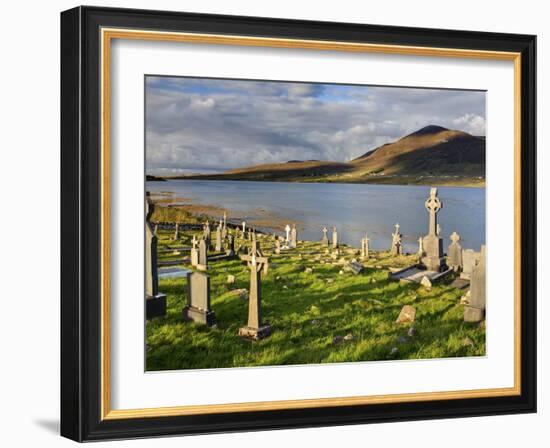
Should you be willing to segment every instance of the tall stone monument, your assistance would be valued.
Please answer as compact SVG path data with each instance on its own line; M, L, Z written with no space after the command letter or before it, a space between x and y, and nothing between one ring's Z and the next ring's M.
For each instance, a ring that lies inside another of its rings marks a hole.
M290 231L291 229L289 225L287 224L285 227L286 236L285 241L285 242L288 246L290 239Z
M392 232L392 243L390 251L391 255L402 255L403 253L402 239L402 235L399 231L400 227L398 223L395 224L395 230L393 234Z
M217 252L221 252L222 250L222 224L220 224L217 226L216 233L216 240L215 251Z
M158 288L157 257L157 239L151 226L150 219L154 210L154 206L147 194L145 204L146 209L145 232L146 236L145 259L145 280L146 318L150 319L154 317L163 316L166 314L166 294L159 293Z
M184 319L211 326L216 324L215 314L210 307L210 278L207 274L199 272L189 272L187 275L187 304L183 311L183 315Z
M370 240L367 233L365 233L365 237L361 240L361 256L364 260L368 260L369 258L369 242Z
M292 226L290 237L290 242L289 247L292 248L296 248L297 246L297 231L296 226L294 223Z
M205 241L207 248L210 248L211 242L211 233L210 224L208 220L207 220L203 228L203 238Z
M460 238L459 234L453 232L450 237L452 243L448 246L447 255L447 265L457 273L462 267L462 248L459 242Z
M470 287L470 299L469 303L464 310L464 322L479 322L484 319L485 315L486 301L486 249L485 245L481 245L481 254L478 263L473 267L471 276Z
M261 303L261 276L262 270L267 274L269 259L263 256L254 238L252 247L247 255L240 255L241 260L246 262L251 274L250 281L248 319L247 325L239 329L239 336L255 339L261 339L271 334L271 328L269 324L262 322Z
M337 230L336 226L333 227L332 238L332 243L333 249L337 249L338 247L338 237Z
M438 234L437 214L442 207L442 203L437 196L437 188L431 188L429 197L425 202L425 207L429 214L429 228L428 235L425 236L423 240L423 247L425 254L421 259L421 261L428 270L439 272L445 267L445 260L443 254L443 244L442 240Z

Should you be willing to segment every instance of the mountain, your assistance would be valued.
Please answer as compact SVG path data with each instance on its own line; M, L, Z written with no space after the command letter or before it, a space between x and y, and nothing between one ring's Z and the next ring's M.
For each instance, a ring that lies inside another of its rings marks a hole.
M238 180L325 182L404 184L426 184L483 186L485 177L485 137L475 136L462 131L452 130L437 125L429 125L403 137L394 142L388 143L367 152L349 162L342 162L311 160L304 161L294 160L283 163L258 165L229 170L220 174L210 175L184 176L188 178Z

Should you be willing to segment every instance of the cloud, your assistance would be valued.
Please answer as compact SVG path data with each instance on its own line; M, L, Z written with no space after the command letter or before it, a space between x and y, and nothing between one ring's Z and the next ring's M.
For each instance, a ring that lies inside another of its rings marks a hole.
M428 124L435 124L479 135L485 135L485 92L365 86L349 86L300 83L160 77L147 77L146 82L146 159L148 172L215 171L258 164L310 159L347 161L383 144L395 140Z

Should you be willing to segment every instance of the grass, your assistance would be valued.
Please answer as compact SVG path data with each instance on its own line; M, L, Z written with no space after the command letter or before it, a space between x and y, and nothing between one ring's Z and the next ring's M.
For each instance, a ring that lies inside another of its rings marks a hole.
M284 251L279 255L272 254L273 238L265 235L260 241L264 253L270 257L270 268L267 276L262 277L263 320L271 323L272 335L260 341L251 341L238 337L238 329L246 324L248 303L236 290L249 288L249 270L238 260L228 260L210 263L209 272L211 279L211 304L217 320L217 329L183 321L182 311L186 303L186 279L162 279L158 288L168 296L168 315L147 322L147 370L192 369L386 360L476 356L485 355L485 328L481 325L464 323L460 298L463 292L449 286L449 280L428 290L417 284L404 284L389 279L389 268L403 267L416 261L415 256L392 257L386 252L375 253L364 264L366 269L358 275L345 271L343 263L357 257L346 247L336 259L320 243L302 242L297 249ZM397 324L395 320L406 303L417 309L416 321L412 324ZM159 248L174 244L170 239L172 231L159 234ZM182 241L176 245L189 245L192 233L182 233ZM226 285L229 274L236 276L235 285ZM411 338L407 332L412 325L417 332ZM337 338L352 334L351 341ZM238 239L236 246L248 243ZM306 268L313 268L313 272L306 272ZM161 253L159 259L167 259Z

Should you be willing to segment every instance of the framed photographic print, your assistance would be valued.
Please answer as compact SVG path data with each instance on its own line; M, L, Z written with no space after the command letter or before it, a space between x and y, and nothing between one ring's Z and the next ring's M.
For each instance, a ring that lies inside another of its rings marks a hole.
M77 441L536 412L536 349L535 36L88 7L80 7L61 13L62 313L61 433Z

